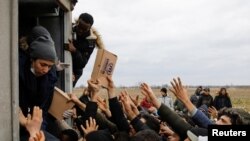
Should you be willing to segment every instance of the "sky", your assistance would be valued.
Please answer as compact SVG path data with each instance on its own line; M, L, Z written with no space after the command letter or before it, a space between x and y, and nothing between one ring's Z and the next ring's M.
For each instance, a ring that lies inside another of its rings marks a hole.
M180 77L184 84L189 85L250 85L250 0L78 0L72 15L73 20L78 18L80 14L86 12L91 14L94 18L94 26L99 31L101 35L107 50L115 54L119 57L112 76L116 86L132 86L137 85L143 81L151 85L170 85L170 82L173 78ZM83 71L83 75L79 80L76 86L82 85L86 86L86 81L90 78L96 55L96 49Z

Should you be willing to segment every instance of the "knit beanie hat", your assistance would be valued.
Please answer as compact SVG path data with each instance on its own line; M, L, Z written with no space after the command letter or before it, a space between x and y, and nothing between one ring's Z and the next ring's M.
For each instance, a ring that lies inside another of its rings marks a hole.
M31 35L31 38L32 40L30 44L30 57L34 59L40 59L49 60L55 62L57 61L57 57L55 49L54 42L51 37L48 31L44 28L40 26L33 28Z
M28 42L29 44L39 37L42 36L46 36L51 38L51 36L47 29L42 26L37 26L33 27L33 28L28 38Z

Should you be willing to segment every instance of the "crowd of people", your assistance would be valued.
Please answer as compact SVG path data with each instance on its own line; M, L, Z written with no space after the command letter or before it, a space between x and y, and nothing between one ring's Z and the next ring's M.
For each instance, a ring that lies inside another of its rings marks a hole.
M174 79L171 82L172 87L169 89L186 108L188 114L176 111L170 106L172 102L165 104L162 100L166 94L166 89L162 89L162 97L157 97L151 88L147 83L143 83L140 85L141 95L143 95L147 101L147 104L142 104L144 99L140 102L139 98L134 98L125 90L118 94L116 94L114 82L111 77L107 77L108 84L107 91L101 91L102 87L99 80L95 83L88 79L88 86L85 90L82 96L78 98L75 94L70 94L71 99L75 104L73 113L64 118L72 118L74 121L74 125L56 129L60 131L58 135L47 133L46 129L41 128L43 117L42 115L43 111L41 108L34 106L32 116L29 114L25 118L20 109L20 123L28 132L30 141L58 140L65 141L83 141L81 140L92 141L100 140L109 141L174 141L202 139L207 141L208 129L207 129L209 125L250 125L249 119L250 115L244 110L225 106L218 110L214 107L209 107L208 114L212 116L212 119L206 114L200 108L193 104L186 89L183 86L180 78ZM105 100L100 96L102 92L107 93L108 101ZM154 107L152 111L143 109L143 105L149 104L148 108ZM202 103L205 105L210 103Z
M88 79L88 86L81 97L78 97L74 94L69 94L71 100L76 105L71 109L65 111L63 121L59 121L47 112L52 100L55 84L57 80L57 68L58 60L53 40L47 29L41 26L35 26L28 38L25 50L19 49L19 105L20 139L23 141L58 141L77 141L81 140L92 141L102 140L103 141L171 141L192 140L201 138L206 140L208 135L208 125L250 125L250 117L249 113L241 109L233 108L230 98L225 88L222 88L214 98L211 96L209 88L198 87L194 94L190 98L186 89L179 78L174 78L171 82L171 87L169 91L176 96L176 101L168 94L168 89L163 87L160 91L162 96L158 97L147 83L140 84L140 91L144 98L140 101L139 97L134 98L125 90L118 94L116 92L114 83L111 77L107 77L108 87L104 88L101 86L100 81L94 82ZM75 78L74 85L82 74L82 70L85 66L96 44L100 48L105 48L97 32L92 27L94 21L92 16L87 13L81 14L77 23L73 27L73 39L69 39L69 45L66 49L71 52L73 61L73 71ZM108 101L100 97L101 89L105 89ZM64 121L68 119L72 119L73 125Z

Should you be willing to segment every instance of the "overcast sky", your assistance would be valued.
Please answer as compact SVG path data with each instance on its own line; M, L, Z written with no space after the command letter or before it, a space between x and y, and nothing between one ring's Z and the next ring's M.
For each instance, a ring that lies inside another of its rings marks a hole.
M98 29L101 34L107 49L108 50L118 55L118 59L113 76L116 86L127 86L136 85L140 82L146 82L152 85L156 85L169 84L170 80L174 77L180 76L184 83L190 85L250 85L250 1L248 0L79 0L73 12L73 19L77 19L80 14L86 12L92 14L94 18L94 26ZM77 85L86 85L86 81L90 78L96 54L96 49L85 69L82 76Z

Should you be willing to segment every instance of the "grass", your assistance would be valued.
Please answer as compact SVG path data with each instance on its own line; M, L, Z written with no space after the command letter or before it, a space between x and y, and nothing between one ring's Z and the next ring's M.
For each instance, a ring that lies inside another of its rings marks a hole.
M228 87L227 90L231 99L233 107L240 108L242 108L249 112L250 112L250 86L248 87ZM116 92L118 95L121 91L125 90L133 97L137 96L138 94L141 100L143 97L143 96L140 92L139 88L133 87L135 88L118 88L117 87ZM210 92L213 97L215 96L217 91L221 88L217 87L212 87L214 88L210 88ZM73 93L77 94L79 96L82 94L83 88L74 88ZM106 90L103 89L101 93L100 94L101 97L107 99L107 94ZM153 88L154 93L158 96L160 95L160 89L158 88ZM188 88L188 92L191 96L194 92L196 88ZM169 90L169 95L171 95L174 100L175 98L175 97Z

